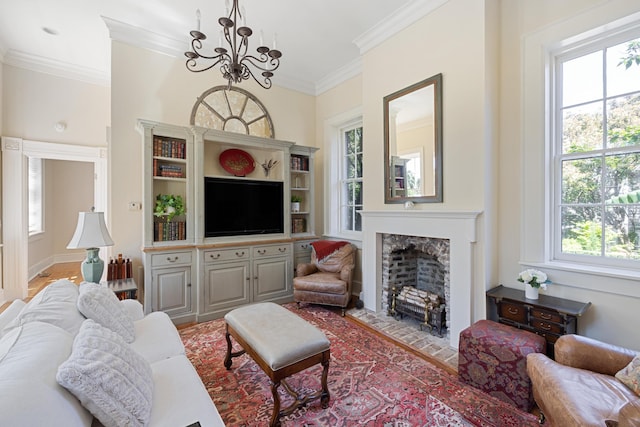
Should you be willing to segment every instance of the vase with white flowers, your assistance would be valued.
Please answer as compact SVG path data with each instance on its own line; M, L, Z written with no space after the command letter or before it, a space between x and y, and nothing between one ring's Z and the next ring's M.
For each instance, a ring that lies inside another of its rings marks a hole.
M539 289L541 288L546 290L547 286L551 282L545 273L538 270L532 269L528 269L519 273L517 280L525 284L525 297L528 299L537 300L538 298Z

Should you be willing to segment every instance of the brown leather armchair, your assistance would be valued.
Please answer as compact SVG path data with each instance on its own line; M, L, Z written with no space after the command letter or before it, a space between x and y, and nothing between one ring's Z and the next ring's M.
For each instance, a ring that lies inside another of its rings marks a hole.
M541 420L548 418L554 427L580 427L599 426L640 427L640 397L616 378L614 374L629 364L637 353L631 350L607 344L587 337L575 335L564 335L559 338L554 346L555 354L555 362L542 354L528 354L527 359L527 370L532 382L534 398L541 412Z
M298 264L293 284L294 301L298 303L311 303L336 306L342 307L342 315L344 316L346 308L350 302L356 251L355 246L347 242L320 241L312 243L311 262Z

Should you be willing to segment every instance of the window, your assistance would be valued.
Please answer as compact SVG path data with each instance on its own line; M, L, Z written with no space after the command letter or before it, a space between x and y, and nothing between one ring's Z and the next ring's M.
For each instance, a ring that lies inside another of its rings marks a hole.
M362 221L361 216L357 211L362 210L363 204L363 199L362 195L363 189L363 129L360 124L341 129L341 151L342 155L340 165L340 232L362 232Z
M28 157L28 188L29 194L28 205L29 217L28 230L30 236L44 231L43 216L43 209L44 205L43 201L44 197L43 184L43 163L42 158Z
M640 265L640 33L636 29L634 34L619 35L556 55L556 90L554 166L554 218L558 220L553 225L554 257L558 259L607 265Z

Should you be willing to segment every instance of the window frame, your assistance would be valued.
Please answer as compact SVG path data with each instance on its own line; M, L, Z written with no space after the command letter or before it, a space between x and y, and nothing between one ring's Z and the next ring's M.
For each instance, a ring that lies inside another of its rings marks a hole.
M605 49L640 37L640 26L622 31L616 30L603 33L575 44L565 46L550 53L550 76L547 89L550 95L549 123L551 128L547 160L551 168L551 181L546 196L551 205L547 210L550 214L549 226L546 234L551 242L549 249L549 261L566 262L579 265L607 268L639 268L640 261L636 260L607 257L605 253L605 237L603 233L601 255L595 256L562 252L562 227L561 210L564 205L562 201L562 163L567 160L584 159L596 159L603 161L610 155L639 152L638 146L626 147L605 147L607 136L607 110L605 104L603 119L603 144L601 148L588 151L566 154L562 152L563 136L563 63L598 52L606 59ZM576 104L576 106L597 102L606 104L612 97L607 93L607 65L604 59L602 63L603 68L602 72L603 86L601 97ZM604 224L605 202L603 198L600 202L603 214L601 226ZM600 191L605 186L603 167ZM617 94L618 97L625 94Z
M328 154L324 163L325 178L324 193L324 236L331 237L358 242L362 240L362 231L346 231L342 225L341 181L343 166L344 141L342 131L347 128L362 127L364 132L362 109L358 107L328 119L325 122L325 145ZM364 182L364 170L362 179Z

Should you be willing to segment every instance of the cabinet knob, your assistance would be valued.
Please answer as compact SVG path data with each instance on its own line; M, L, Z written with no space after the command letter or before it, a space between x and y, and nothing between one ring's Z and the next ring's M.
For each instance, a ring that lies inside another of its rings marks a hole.
M543 319L547 320L551 320L552 318L552 316L548 314L544 313L540 313L540 317Z
M246 281L250 281L250 277L246 277Z
M286 247L281 247L280 246L279 251L282 253L286 252L287 247L286 249Z
M217 254L210 254L210 258L214 259L218 259L220 257L220 253L215 253Z
M243 251L241 252L235 252L235 254L239 257L241 257L245 255L245 252Z
M514 315L519 313L519 309L510 307L508 307L508 311L509 313Z
M258 280L258 276L255 276L254 279L255 280L257 281Z
M549 330L551 329L551 325L550 324L546 324L541 322L540 324L540 328L545 330Z
M168 257L167 256L167 261L172 263L177 261L180 258L177 256L172 257L174 258Z
M189 283L185 286L190 287L191 287L191 283Z
M266 250L258 250L257 252L262 255L266 253Z

